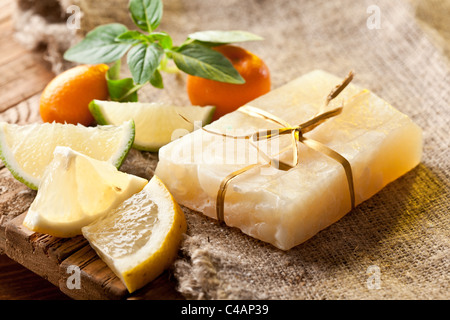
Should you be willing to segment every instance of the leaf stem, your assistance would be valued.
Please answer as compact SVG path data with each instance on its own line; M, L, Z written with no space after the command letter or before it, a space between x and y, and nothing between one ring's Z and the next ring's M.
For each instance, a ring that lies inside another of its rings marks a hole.
M173 66L169 66L168 64L169 60L166 54L164 56L161 61L159 68L159 70L170 74L174 74L179 72L180 71L175 65Z
M146 85L147 83L147 82L142 84L138 84L133 87L117 100L120 102L124 100L132 94L136 92Z

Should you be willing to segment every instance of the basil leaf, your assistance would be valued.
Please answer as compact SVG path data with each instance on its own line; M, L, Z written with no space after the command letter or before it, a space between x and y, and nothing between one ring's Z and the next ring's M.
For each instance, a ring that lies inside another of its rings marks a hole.
M177 51L169 51L171 57L178 68L188 74L208 79L224 82L238 84L246 83L245 81L232 64L225 56L220 53L205 46L193 43L179 48Z
M202 42L208 43L219 44L224 44L240 42L252 41L256 41L263 40L263 38L259 36L249 32L237 30L229 31L212 30L210 31L205 31L193 33L188 36L188 38Z
M142 41L146 41L148 40L147 37L138 31L133 30L131 31L127 31L119 35L116 39L116 41L122 42L125 43L135 44Z
M150 80L151 77L160 64L164 51L160 46L156 44L151 44L149 45L141 43L132 48L128 54L127 60L134 82L138 84L143 84Z
M129 4L129 9L132 18L134 22L138 27L144 31L151 32L156 29L159 25L161 21L163 13L163 5L161 0L131 0Z
M163 83L163 79L159 70L155 70L155 71L151 77L149 81L150 81L151 85L159 89L163 89L164 87Z
M100 26L88 33L82 41L65 52L64 57L67 60L87 64L110 63L120 59L130 48L132 44L117 42L116 38L128 30L124 25L115 23L116 24L111 24Z
M172 39L169 34L168 34L165 32L153 32L148 36L151 40L152 41L158 41L162 48L167 49L171 49L173 45Z
M124 98L127 93L135 87L134 82L132 78L126 78L124 79L111 80L109 79L107 80L107 84L111 100L115 101L126 102L138 102L138 95L136 91Z

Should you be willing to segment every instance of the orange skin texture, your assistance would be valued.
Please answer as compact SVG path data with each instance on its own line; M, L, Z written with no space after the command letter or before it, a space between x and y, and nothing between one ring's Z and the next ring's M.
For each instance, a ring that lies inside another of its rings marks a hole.
M260 96L270 91L271 87L271 82L269 69L263 60L254 54L238 46L226 45L213 48L225 55L232 63L235 68L246 81L244 84L231 84L188 75L187 80L187 92L190 100L193 105L205 106L209 105L216 106L216 110L213 119L216 120L222 116L233 111Z
M108 89L105 75L109 68L107 64L101 64L97 65L81 65L70 69L56 76L47 86L42 93L40 101L40 111L41 117L44 122L53 122L75 124L79 123L85 126L88 126L94 123L94 119L88 108L89 103L94 99L105 100L109 97Z

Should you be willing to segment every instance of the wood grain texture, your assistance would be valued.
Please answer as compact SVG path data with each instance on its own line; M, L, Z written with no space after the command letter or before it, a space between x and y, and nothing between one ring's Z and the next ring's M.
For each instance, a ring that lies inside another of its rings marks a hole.
M34 232L23 226L24 213L6 224L5 239L6 237L5 249L6 255L56 286L69 297L80 300L113 300L130 299L139 300L184 299L176 290L176 284L170 277L170 273L166 272L143 288L130 295L121 281L99 257L82 236L64 239ZM73 266L79 270L79 288L74 288L70 283L73 272Z
M87 245L63 261L60 267L60 276L59 286L62 292L75 299L82 300L104 300L102 299L115 300L124 299L128 294L126 287L122 283L114 274L108 266L101 260L90 246ZM80 270L80 288L76 289L67 284L72 273L70 266L77 266Z
M38 52L30 51L14 39L14 27L11 17L13 13L14 2L9 0L0 0L0 41L2 44L2 50L0 50L0 113L5 111L23 101L39 93L44 89L46 85L55 75L51 72L46 62L42 60L42 54Z
M0 112L4 112L15 105L35 95L43 90L47 84L54 76L54 74L41 64L37 63L35 55L28 53L20 55L5 65L0 65L0 73L2 76L0 79Z
M16 180L14 178L7 168L0 162L0 254L4 252L6 240L5 234L6 230L6 224L23 213L27 211L31 203L34 199L36 192L28 188L24 185Z
M0 300L69 300L70 298L59 290L60 289L49 282L30 271L5 255L0 255Z
M40 115L39 109L39 105L40 93L39 93L9 108L5 111L0 113L0 121L22 125L36 122L41 123L42 121Z
M66 239L58 238L48 235L34 232L28 229L22 224L26 214L23 214L6 224L6 228L5 237L6 237L5 250L6 254L11 258L42 277L46 279L54 285L59 286L59 267L62 261L78 250L86 245L87 241L81 236Z

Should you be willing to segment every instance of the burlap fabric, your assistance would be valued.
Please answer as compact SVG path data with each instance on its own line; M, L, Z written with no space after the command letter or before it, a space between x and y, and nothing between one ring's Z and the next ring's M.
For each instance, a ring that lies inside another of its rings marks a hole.
M449 154L450 100L449 31L450 1L403 1L373 0L305 1L231 0L212 1L192 0L167 0L161 29L174 35L175 43L182 41L188 33L201 30L222 29L241 29L251 31L264 37L265 41L244 45L265 60L272 72L273 87L277 87L313 69L320 68L341 76L354 69L356 75L355 82L371 90L411 117L424 131L424 154L422 163L412 171L386 187L374 197L360 205L342 219L303 244L285 252L243 234L237 229L222 226L198 213L185 209L188 229L179 258L171 269L179 283L178 289L187 299L449 299L450 276L449 246L450 170ZM141 94L141 100L167 100L177 103L187 103L183 75L165 75L165 91L149 88ZM133 152L125 163L123 170L150 177L157 162L156 155ZM110 10L104 15L123 16L123 11Z

